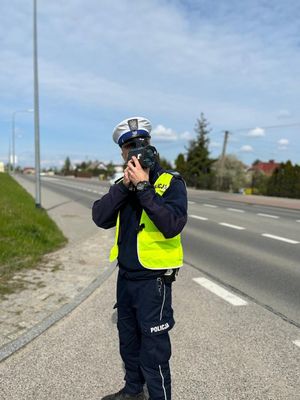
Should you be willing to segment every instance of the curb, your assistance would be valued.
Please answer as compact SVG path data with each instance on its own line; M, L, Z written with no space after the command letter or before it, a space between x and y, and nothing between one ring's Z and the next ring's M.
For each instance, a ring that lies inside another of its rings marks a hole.
M14 340L0 348L0 363L28 344L33 340L39 336L60 320L71 312L85 300L98 288L111 276L116 269L116 266L112 268L110 267L106 267L104 273L91 282L88 287L75 297L72 302L64 305L45 319L20 336L20 337Z

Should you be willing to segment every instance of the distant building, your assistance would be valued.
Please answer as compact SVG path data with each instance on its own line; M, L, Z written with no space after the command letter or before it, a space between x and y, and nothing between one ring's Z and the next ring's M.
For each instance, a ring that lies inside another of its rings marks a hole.
M24 167L23 170L23 174L35 174L35 168L31 167Z
M269 160L271 161L267 162L258 161L253 164L252 165L248 170L248 172L261 172L265 175L267 176L271 176L276 169L279 168L280 164L280 163L275 162L274 160Z
M86 168L89 170L93 170L95 169L102 170L106 171L107 170L107 166L102 162L96 161L94 162L93 162Z
M5 172L4 163L2 162L0 162L0 173L4 173Z

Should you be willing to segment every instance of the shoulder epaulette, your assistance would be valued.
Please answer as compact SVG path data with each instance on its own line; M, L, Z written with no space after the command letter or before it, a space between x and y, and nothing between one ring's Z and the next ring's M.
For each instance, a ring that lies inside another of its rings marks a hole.
M170 174L174 177L176 178L183 179L181 175L178 171L172 170L165 170L165 172Z
M181 180L184 184L186 187L186 183L184 179L178 171L174 170L165 170L165 172L170 173L173 177L173 178Z

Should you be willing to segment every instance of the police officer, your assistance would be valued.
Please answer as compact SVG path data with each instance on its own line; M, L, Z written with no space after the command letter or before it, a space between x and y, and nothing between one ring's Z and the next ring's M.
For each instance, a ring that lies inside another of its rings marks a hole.
M117 393L106 396L101 400L145 400L143 386L146 382L151 400L171 400L171 377L169 363L171 355L171 345L168 332L174 325L173 311L171 302L172 282L183 263L183 255L180 234L187 221L187 196L185 184L178 173L163 170L159 164L156 149L150 145L151 122L143 117L132 117L121 122L114 128L113 139L121 148L124 160L127 164L123 177L110 188L108 193L93 204L93 219L97 226L106 229L116 226L116 239L110 255L110 261L117 259L119 268L117 287L117 301L118 319L117 324L119 335L120 353L125 366L125 386Z

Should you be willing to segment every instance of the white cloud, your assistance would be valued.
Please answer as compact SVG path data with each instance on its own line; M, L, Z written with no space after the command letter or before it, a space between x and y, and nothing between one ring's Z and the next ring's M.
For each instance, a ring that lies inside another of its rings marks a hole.
M264 137L265 135L265 130L262 128L256 127L256 128L249 131L247 135L247 136L252 137Z
M254 151L253 147L250 145L243 145L240 149L241 152L249 153Z
M278 149L281 150L286 150L288 149L289 141L288 139L283 138L279 140L278 141Z
M178 135L170 128L167 128L162 125L157 125L157 127L153 129L151 135L154 140L163 141L175 141L178 139Z
M278 144L284 146L285 146L289 144L289 140L284 138L283 138L279 140L278 139Z

